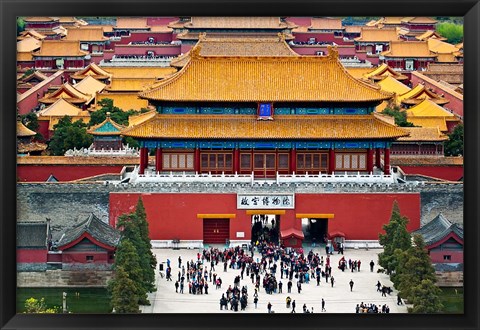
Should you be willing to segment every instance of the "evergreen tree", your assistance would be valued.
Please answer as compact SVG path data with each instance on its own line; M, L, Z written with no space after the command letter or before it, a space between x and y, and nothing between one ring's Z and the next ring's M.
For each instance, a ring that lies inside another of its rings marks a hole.
M116 313L139 313L139 299L137 293L137 288L134 282L129 277L129 275L122 266L117 266L115 270L115 276L113 280L109 283L109 289L112 295L111 304Z
M454 156L463 155L464 143L464 125L462 124L458 124L451 133L448 134L449 140L445 142L445 155L448 156Z
M121 267L135 286L135 295L137 298L137 304L144 304L148 302L147 295L147 291L143 284L143 272L141 268L140 257L137 253L136 249L132 242L127 238L123 237L117 248L115 256L115 262L114 266L115 272ZM112 294L112 300L116 297L113 295L116 282L116 277L110 285L109 289Z
M152 251L152 247L149 235L149 231L148 224L146 217L146 213L143 202L141 196L138 200L135 213L135 221L137 221L138 230L139 230L140 237L143 243L137 249L142 258L142 268L144 271L144 280L148 291L152 292L156 290L154 285L155 279L155 272L157 261Z
M379 243L383 246L384 250L383 252L379 254L379 263L386 271L388 275L394 273L397 267L398 263L396 250L405 251L411 246L410 236L406 228L407 223L410 222L408 218L401 215L397 201L394 201L390 220L388 224L383 225L383 229L385 230L385 234L379 234Z
M428 279L424 279L417 285L412 288L412 302L414 306L408 310L411 313L424 313L422 314L431 313L438 313L443 310L443 306L439 298L441 291L432 281Z
M447 38L446 42L453 44L457 44L463 41L463 24L457 24L449 22L444 22L442 23L437 24L436 29L439 34L444 37Z
M413 123L407 121L407 117L406 112L401 110L398 106L394 106L392 107L388 107L383 110L382 113L388 115L395 118L395 124L401 127L414 127Z
M77 148L75 149L87 148L93 143L93 137L86 132L86 124L79 120L72 123L72 120L70 116L63 116L54 127L54 134L50 142L48 147L51 153L58 156L64 155L67 150Z
M402 252L403 256L400 258L397 272L398 286L401 296L413 302L416 299L421 299L416 296L415 292L420 293L422 288L416 288L425 280L431 281L432 283L436 282L435 272L431 262L431 260L425 247L424 239L421 235L417 234L413 236L413 245L407 250Z

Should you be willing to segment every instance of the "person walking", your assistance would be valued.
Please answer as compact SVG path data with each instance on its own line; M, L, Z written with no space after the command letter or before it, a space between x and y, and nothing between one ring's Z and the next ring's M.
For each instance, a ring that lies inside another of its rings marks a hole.
M397 305L403 305L403 302L400 295L397 295Z
M176 293L178 293L179 283L177 280L175 283L175 287Z
M353 291L353 289L354 283L352 279L351 280L349 283L351 291Z
M322 310L320 311L325 312L326 312L325 306L325 302L323 298L322 299L321 306L322 306Z
M282 290L283 284L280 280L278 284L278 293L282 293Z
M178 268L181 268L182 259L180 255L178 258Z
M374 266L375 264L373 260L371 260L370 265L369 263L371 272L373 272Z
M297 285L298 293L300 294L302 289L301 284L300 280L299 282L298 280Z
M254 297L255 310L256 308L257 310L258 297Z
M268 312L269 313L273 312L271 311L272 305L270 302L269 302L267 306Z
M335 281L333 276L330 278L331 285L332 289Z
M292 309L291 313L296 313L295 309L296 305L295 299L294 301L293 299L292 305Z
M290 279L287 284L287 288L289 294L290 292L291 294L292 282Z

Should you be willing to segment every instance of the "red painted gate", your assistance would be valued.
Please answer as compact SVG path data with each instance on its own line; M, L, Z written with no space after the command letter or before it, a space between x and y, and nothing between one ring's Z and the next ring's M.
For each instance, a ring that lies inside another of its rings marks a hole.
M211 244L225 244L226 240L229 239L230 219L203 219L203 242Z

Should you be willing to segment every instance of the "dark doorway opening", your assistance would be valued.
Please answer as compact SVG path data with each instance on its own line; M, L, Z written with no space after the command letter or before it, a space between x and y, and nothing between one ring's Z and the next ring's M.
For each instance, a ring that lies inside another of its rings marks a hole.
M259 243L266 241L268 243L280 244L279 243L280 234L279 236L280 221L280 215L254 214L256 215L252 215L252 236L251 242L254 246L258 240Z
M328 234L328 219L318 218L302 218L302 230L305 236L304 243L317 244L324 244L326 238Z

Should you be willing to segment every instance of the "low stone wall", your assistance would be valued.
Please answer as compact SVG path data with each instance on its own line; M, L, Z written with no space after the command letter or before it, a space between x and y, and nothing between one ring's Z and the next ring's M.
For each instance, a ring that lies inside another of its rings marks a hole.
M76 271L54 270L48 270L43 272L17 272L17 286L20 287L106 287L108 282L113 276L113 271L90 271L86 270Z
M442 272L438 272L438 271L434 274L436 274L437 280L437 286L442 287L462 287L464 286L463 277L463 273L462 271Z

